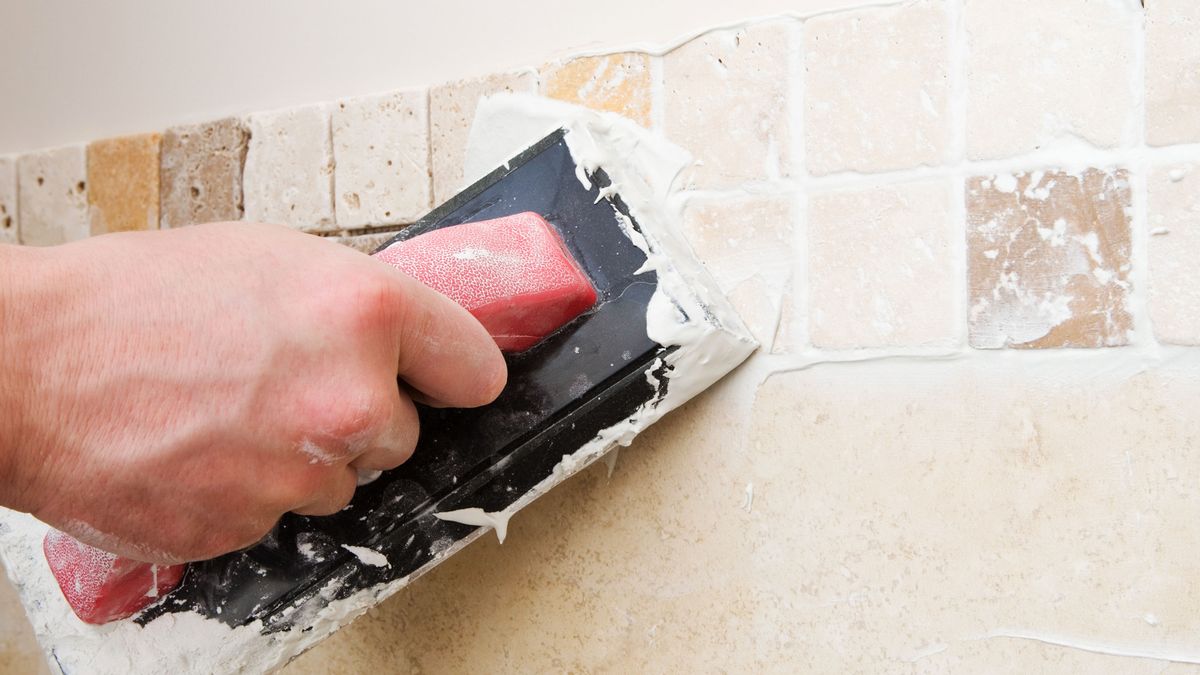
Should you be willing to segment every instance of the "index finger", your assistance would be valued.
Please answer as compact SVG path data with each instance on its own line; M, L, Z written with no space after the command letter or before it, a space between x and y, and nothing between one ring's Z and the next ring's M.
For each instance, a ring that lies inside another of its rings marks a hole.
M477 320L457 303L399 270L391 269L400 285L401 305L397 314L396 334L399 348L397 370L400 377L431 400L450 407L473 407L492 402L499 394L507 380L506 364L494 340Z

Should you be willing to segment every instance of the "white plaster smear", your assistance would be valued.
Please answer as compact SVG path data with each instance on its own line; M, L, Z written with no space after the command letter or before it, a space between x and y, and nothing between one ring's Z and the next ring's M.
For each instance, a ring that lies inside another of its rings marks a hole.
M607 194L619 193L642 228L642 234L625 225L625 234L648 255L644 270L655 270L659 281L647 312L648 335L660 344L679 347L665 359L667 394L642 406L633 416L603 431L573 454L564 456L550 476L501 514L489 514L474 508L436 515L442 518L494 527L502 540L510 515L619 445L626 446L641 431L721 378L749 356L757 346L714 282L692 256L679 231L684 201L676 191L675 178L691 162L687 153L625 119L535 97L500 96L482 103L471 138L466 165L469 171L487 172L558 127L567 129L567 142L579 168L580 183L590 186L586 173L603 166L613 183ZM258 623L234 629L194 613L167 614L142 627L128 620L92 627L77 620L63 599L41 555L41 540L48 527L26 514L0 510L0 552L51 666L66 672L112 673L143 672L201 673L216 672L267 672L277 669L479 536L483 528L454 544L440 543L434 559L414 575L359 592L345 600L331 601L333 589L286 611L310 629L261 635ZM345 547L366 564L388 564L385 557L369 548ZM301 443L299 450L318 462L326 460L324 451Z

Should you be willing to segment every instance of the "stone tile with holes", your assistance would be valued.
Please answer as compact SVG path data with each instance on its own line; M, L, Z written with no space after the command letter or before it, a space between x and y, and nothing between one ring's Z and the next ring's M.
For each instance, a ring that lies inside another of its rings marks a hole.
M113 232L158 229L160 220L160 161L161 137L157 132L102 140L91 143L87 150L88 193L90 233L95 235Z
M537 86L537 74L533 71L500 74L454 82L430 89L430 130L434 201L440 204L455 195L464 187L463 165L470 132L479 100L483 97L499 93L535 93Z
M697 256L714 277L764 349L771 350L781 320L785 290L792 278L794 259L792 242L795 198L791 195L764 195L732 198L693 198L684 211L684 233Z
M16 244L20 242L19 233L18 206L17 156L5 156L0 158L0 244Z
M540 75L542 95L598 110L617 113L631 119L643 127L650 127L653 122L651 57L647 54L630 52L598 56L581 57L542 67Z
M160 182L161 198L160 225L166 228L209 222L242 220L244 210L243 189L243 169L249 141L249 132L241 119L231 117L199 124L175 127L167 130L162 137Z
M967 229L970 302L969 315L970 345L979 348L1105 347L1128 344L1133 326L1129 307L1131 255L1130 188L1125 169L1107 170L1091 168L1079 173L1047 171L970 178L967 185Z
M330 108L319 104L250 115L248 122L251 134L246 157L243 184L245 199L245 220L286 224L297 229L316 232L336 230L333 200L333 174L334 168Z
M1200 346L1200 231L1200 163L1155 167L1150 174L1148 184L1149 268L1150 275L1149 313L1157 340L1167 343Z
M888 347L947 346L958 343L957 295L959 291L952 245L957 224L952 214L951 183L947 180L935 180L810 195L807 222L810 338L815 347L837 349Z
M1146 98L1146 135L1149 143L1155 145L1200 142L1200 3L1193 0L1146 0L1146 35L1145 76Z
M1132 8L1113 2L1094 2L1090 0L1007 0L967 0L964 8L969 53L967 65L967 151L972 159L1012 156L1039 149L1057 140L1076 138L1104 148L1134 139L1133 62L1134 17Z
M683 176L686 187L705 189L728 187L748 181L775 179L790 176L791 146L789 86L793 73L792 37L800 30L798 21L776 20L735 29L710 32L692 40L665 55L663 64L665 96L664 130L669 139L691 152L698 163Z
M842 171L885 171L939 163L946 158L951 126L948 122L948 79L947 21L944 2L927 1L895 7L879 7L819 16L804 23L805 151L808 168L814 175Z
M89 237L86 150L84 145L73 145L22 155L18 160L18 208L22 242L29 245L50 246Z
M347 229L415 222L430 209L432 202L428 108L428 95L425 89L386 93L343 100L333 110L333 137L335 164L335 209L338 228Z

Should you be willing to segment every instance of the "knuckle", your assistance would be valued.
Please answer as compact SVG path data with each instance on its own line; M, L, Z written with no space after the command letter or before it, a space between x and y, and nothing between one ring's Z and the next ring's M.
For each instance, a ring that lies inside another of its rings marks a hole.
M383 274L362 274L344 283L343 306L348 315L351 330L359 332L374 332L392 323L400 310L401 304L397 286L394 280Z

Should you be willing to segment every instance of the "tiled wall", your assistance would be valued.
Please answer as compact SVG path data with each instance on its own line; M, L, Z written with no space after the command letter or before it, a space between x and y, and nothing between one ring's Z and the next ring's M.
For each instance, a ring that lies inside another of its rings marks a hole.
M690 150L698 161L683 182L696 195L686 221L696 249L739 303L760 340L776 353L863 348L1099 348L1147 341L1199 344L1200 276L1187 261L1200 252L1195 215L1200 136L1200 9L1188 0L1138 2L927 0L801 17L786 17L711 31L658 54L634 52L581 56L523 71L162 130L0 159L0 237L33 245L53 244L111 231L165 228L209 220L281 221L322 236L394 229L419 217L462 187L462 154L479 96L501 91L533 92L628 116Z
M661 52L594 54L473 80L342 100L0 160L0 238L46 245L113 230L150 229L213 219L277 220L367 249L461 188L463 151L478 96L503 90L536 93L626 115L691 151L699 162L681 178L689 194L683 225L695 251L720 282L764 347L744 371L646 433L612 479L585 473L518 516L505 549L481 541L290 668L293 673L408 667L430 670L701 670L719 663L744 670L798 663L815 672L940 671L1034 670L1156 672L1167 662L1195 664L1195 549L1200 511L1190 493L1200 452L1194 428L1199 391L1200 281L1200 4L1192 0L925 0L754 22L704 33ZM1148 369L1142 359L1172 357L1172 369Z

